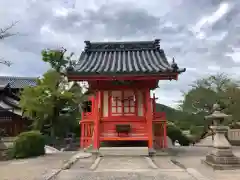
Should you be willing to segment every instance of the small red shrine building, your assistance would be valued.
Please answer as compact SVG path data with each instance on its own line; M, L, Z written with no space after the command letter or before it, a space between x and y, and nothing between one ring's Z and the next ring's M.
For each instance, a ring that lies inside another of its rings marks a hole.
M157 147L166 148L167 146L166 118L164 112L155 112L155 97L151 98L150 91L158 87L159 80L177 80L179 74L187 69L180 69L174 61L170 64L167 60L164 51L160 48L159 39L152 41L126 42L95 42L85 41L86 46L79 59L78 63L73 67L68 68L67 74L69 81L87 81L90 90L94 92L94 96L90 97L89 102L90 108L86 108L82 115L81 126L81 148L87 147L92 144L94 149L98 150L101 142L108 141L147 141L150 153Z

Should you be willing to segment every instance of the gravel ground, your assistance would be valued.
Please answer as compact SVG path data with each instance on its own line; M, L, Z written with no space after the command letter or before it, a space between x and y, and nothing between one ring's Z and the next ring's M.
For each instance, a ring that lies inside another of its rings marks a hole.
M4 161L0 162L0 180L34 180L41 179L42 176L50 172L55 169L61 168L61 166L71 158L76 152L60 152L62 153L50 154L39 157L26 159L18 160Z
M185 172L160 172L156 170L152 171L136 172L113 171L97 172L80 172L76 170L68 170L61 172L61 173L56 180L195 180L192 176Z
M100 171L115 170L119 170L124 169L122 170L131 169L150 169L150 165L148 163L145 159L144 157L104 157L100 162L97 169L95 170Z
M158 169L152 169L150 164L145 157L118 157L114 156L112 157L103 157L99 164L96 170L92 171L88 170L88 171L78 168L77 167L81 166L83 162L79 161L71 169L62 171L57 177L56 180L129 180L171 180L193 180L195 179L184 170L177 167L172 163L171 164L170 158L165 157L161 159L156 158L157 162L161 161L161 167Z

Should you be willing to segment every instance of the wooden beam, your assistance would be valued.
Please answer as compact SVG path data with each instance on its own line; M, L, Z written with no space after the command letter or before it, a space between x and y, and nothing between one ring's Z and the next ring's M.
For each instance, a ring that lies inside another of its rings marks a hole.
M152 129L153 129L152 127L153 119L152 106L151 108L152 104L152 101L150 95L150 89L146 89L146 100L145 100L147 107L146 117L147 121L148 133L148 148L151 149L153 148L153 134Z
M71 74L67 74L67 76L69 80L77 81L100 80L136 80L177 80L178 74L179 73L161 73L163 74L145 75L121 75L117 76L107 75L83 75Z

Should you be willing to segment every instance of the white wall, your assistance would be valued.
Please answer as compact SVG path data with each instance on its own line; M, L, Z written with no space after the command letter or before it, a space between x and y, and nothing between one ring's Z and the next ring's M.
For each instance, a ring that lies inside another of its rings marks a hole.
M108 91L104 91L103 96L103 102L104 100L103 105L103 117L107 117L108 115L108 98L109 94L108 96Z

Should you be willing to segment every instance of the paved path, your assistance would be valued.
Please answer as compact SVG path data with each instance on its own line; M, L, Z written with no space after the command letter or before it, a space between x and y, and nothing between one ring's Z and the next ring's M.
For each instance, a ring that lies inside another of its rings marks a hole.
M18 160L4 161L0 162L0 180L34 180L41 179L41 177L53 171L62 167L64 163L65 163L77 152L60 152L62 153L51 154L34 158L24 159Z
M179 152L176 156L163 156L155 157L152 159L145 157L123 157L119 156L115 157L104 157L101 159L87 156L83 159L79 159L70 169L62 170L54 180L96 180L94 179L103 180L149 180L153 179L158 180L222 180L240 180L240 170L224 171L214 171L206 165L201 164L201 159L205 158L206 153L210 151L210 148L192 147L181 147L176 150ZM61 153L53 154L41 157L14 161L0 162L0 180L42 180L43 175L58 169L76 153L81 154L81 152L65 152ZM234 148L234 151L237 156L240 156L240 148ZM179 162L182 166L176 166L175 162Z
M150 158L140 157L103 157L100 161L96 169L92 170L88 169L86 164L90 167L89 165L90 159L83 161L78 161L71 169L62 171L57 177L56 180L115 180L174 180L195 180L195 178L185 170L180 168L172 163L170 160L170 158L164 157L160 160L160 158L156 158L153 163ZM77 168L77 167L85 166L85 169ZM161 164L161 168L157 166ZM204 178L200 180L205 180Z
M77 162L71 169L62 171L57 177L56 180L91 180L106 180L142 180L187 180L240 180L240 170L214 171L209 167L201 163L201 159L204 159L205 155L211 150L211 148L205 147L179 147L176 151L180 152L175 156L161 156L152 158L152 163L147 158L141 157L103 157L98 165L94 171L90 169L93 160L87 159ZM240 156L240 147L234 147L234 153L238 156ZM174 163L180 163L177 165Z
M71 170L67 170L67 171L61 173L56 180L197 180L192 177L192 176L185 172L171 171L160 171L154 170L148 171L134 172L114 171L94 172L80 172Z
M116 171L127 170L132 171L140 169L149 169L151 168L149 164L145 158L143 157L113 157L115 158L109 157L104 157L100 162L96 171Z
M185 168L193 168L197 170L202 174L203 174L207 177L212 180L240 180L240 169L234 170L227 170L221 171L217 170L215 171L210 167L202 163L201 160L204 159L206 154L211 151L211 148L205 147L181 147L178 155L177 156L172 158L174 159L183 165L184 165ZM233 151L236 156L240 157L240 147L233 147Z

